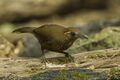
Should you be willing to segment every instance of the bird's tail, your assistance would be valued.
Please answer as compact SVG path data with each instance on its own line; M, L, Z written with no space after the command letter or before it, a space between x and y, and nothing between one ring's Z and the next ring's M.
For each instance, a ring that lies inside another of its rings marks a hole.
M12 32L16 32L25 33L32 33L35 28L36 30L36 27L23 27L21 28L16 29Z

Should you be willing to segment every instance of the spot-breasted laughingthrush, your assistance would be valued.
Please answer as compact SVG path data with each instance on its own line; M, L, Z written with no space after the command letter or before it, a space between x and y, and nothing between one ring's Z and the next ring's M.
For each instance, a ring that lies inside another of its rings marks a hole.
M76 39L81 38L87 38L85 35L81 34L79 29L75 27L67 27L67 28L61 25L53 24L46 24L44 25L43 25L39 27L25 27L14 30L13 32L28 33L32 33L35 37L36 35L36 37L39 41L41 45L42 51L47 50L61 53L65 54L66 57L71 57L68 53L63 50L65 50L69 48L74 42Z

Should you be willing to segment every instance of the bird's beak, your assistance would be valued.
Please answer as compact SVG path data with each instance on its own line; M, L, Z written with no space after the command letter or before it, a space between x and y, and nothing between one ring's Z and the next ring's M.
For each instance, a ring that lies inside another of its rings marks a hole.
M86 39L88 39L88 36L84 34L80 33L79 36L79 38Z

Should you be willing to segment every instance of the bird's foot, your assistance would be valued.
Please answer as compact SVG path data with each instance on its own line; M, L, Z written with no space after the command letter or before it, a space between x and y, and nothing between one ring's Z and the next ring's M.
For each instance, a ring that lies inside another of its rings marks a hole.
M74 62L74 57L70 56L72 55L66 54L65 57L67 57L70 62Z
M42 57L41 61L42 59L41 63L44 63L44 69L47 69L47 64L50 62L44 57L46 56L42 56Z

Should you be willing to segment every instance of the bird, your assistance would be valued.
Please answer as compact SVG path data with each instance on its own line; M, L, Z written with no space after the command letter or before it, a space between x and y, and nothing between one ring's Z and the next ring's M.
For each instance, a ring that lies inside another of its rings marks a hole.
M20 33L32 33L38 40L41 45L41 49L42 49L44 55L44 50L46 50L56 52L61 53L65 55L65 57L72 58L74 58L67 52L64 51L73 45L72 44L76 41L74 40L77 40L79 38L88 38L87 36L81 33L80 32L79 28L73 27L66 27L62 25L54 24L45 24L43 25L39 26L41 27L25 27L19 28L14 30L13 32Z

